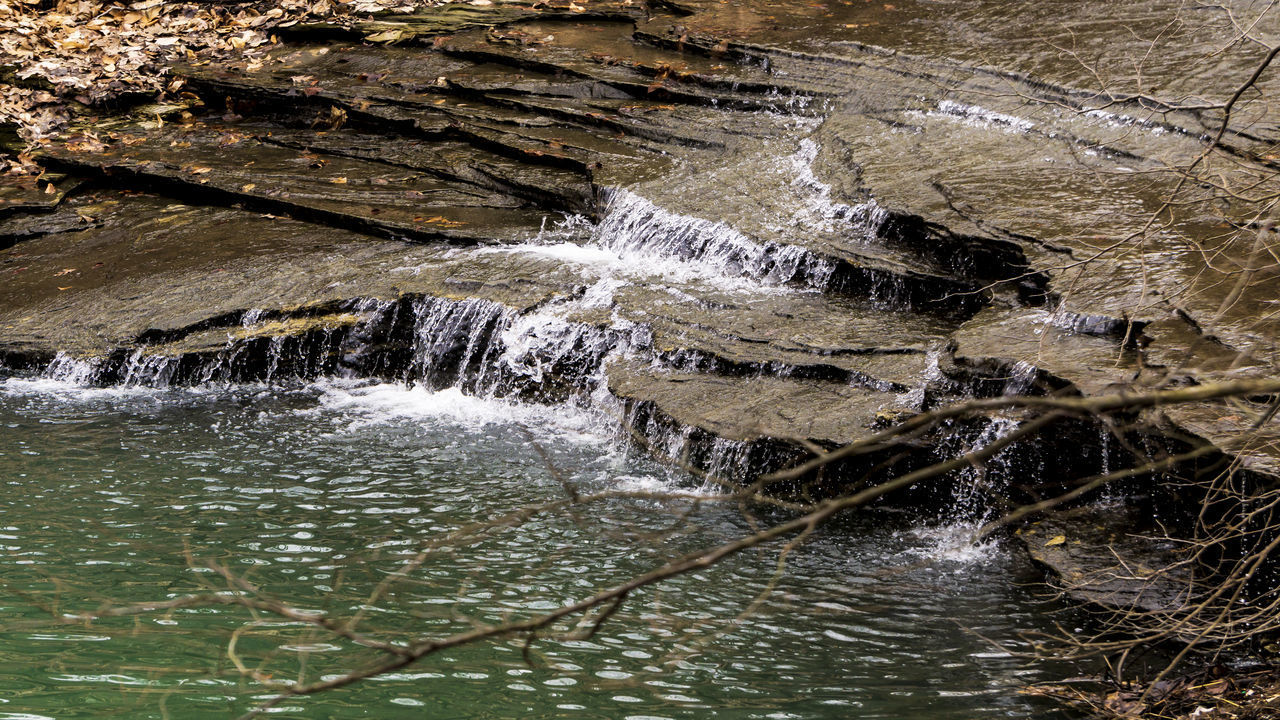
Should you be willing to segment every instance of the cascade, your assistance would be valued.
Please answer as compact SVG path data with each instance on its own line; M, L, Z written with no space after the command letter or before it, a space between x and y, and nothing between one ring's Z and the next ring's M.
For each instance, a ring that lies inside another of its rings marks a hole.
M761 243L751 239L726 224L674 213L656 205L646 198L625 189L612 189L605 198L603 219L592 231L591 243L653 271L655 275L665 274L660 264L671 259L697 265L707 271L730 278L744 278L766 285L792 283L815 289L825 288L836 268L832 263L799 246L770 241Z
M77 358L63 351L59 351L44 370L43 375L50 379L76 385L88 385L92 383L98 372L100 361Z
M996 506L985 500L984 496L1006 484L1011 470L1011 457L1007 450L1002 450L980 464L972 464L960 470L952 487L950 519L953 523L976 527L989 519ZM1019 424L1013 419L1002 417L994 417L986 420L976 433L963 434L946 444L945 452L950 455L962 455L982 450L1016 430Z
M679 214L625 188L607 190L601 220L592 226L574 215L525 244L465 250L472 253L531 252L590 266L579 289L521 310L481 297L457 298L414 293L395 298L360 297L291 310L247 308L186 329L146 332L135 345L90 360L59 353L46 367L43 375L75 384L145 387L237 383L292 384L328 377L399 382L433 391L454 389L470 396L548 403L574 402L618 417L657 454L726 478L745 478L761 467L783 464L802 452L785 444L735 441L672 422L644 402L622 404L610 392L603 371L611 357L625 357L662 368L717 374L757 373L765 376L845 382L887 392L896 386L818 363L798 374L788 362L763 362L747 370L697 348L655 348L651 328L620 316L614 295L625 286L643 283L698 302L694 286L708 286L749 298L760 293L791 293L790 286L822 291L835 280L837 264L795 244L756 241L725 223ZM798 229L820 228L869 237L884 220L884 213L872 203L850 206L834 201L832 189L813 173L819 146L807 139L780 161L794 194L805 199L791 220ZM912 408L923 405L925 386L938 378L936 351L930 355L929 373L907 397Z
M888 219L889 213L872 198L857 205L851 205L837 201L833 198L831 185L819 179L813 167L820 150L818 143L810 138L801 139L799 149L787 158L786 163L793 176L792 187L805 191L792 218L794 224L822 232L842 231L845 237L869 239L877 235Z

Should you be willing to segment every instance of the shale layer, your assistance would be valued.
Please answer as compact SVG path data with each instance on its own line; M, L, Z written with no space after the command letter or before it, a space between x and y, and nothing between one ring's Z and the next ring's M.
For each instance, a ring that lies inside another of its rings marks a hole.
M282 383L338 375L396 380L540 402L608 402L649 449L738 480L777 470L950 400L1012 394L1099 394L1122 388L1275 374L1277 336L1266 269L1238 293L1232 281L1256 247L1232 241L1202 253L1220 221L1178 216L1151 229L1178 175L1159 172L1201 154L1209 124L1197 111L1161 110L1081 88L1086 78L1044 61L1036 77L981 62L981 46L932 55L924 40L936 19L925 4L883 10L684 0L677 2L593 2L588 13L555 4L451 6L349 26L294 27L264 63L174 68L182 93L173 104L126 108L82 137L44 147L37 158L50 172L38 180L6 180L0 197L0 358L7 373L54 375L94 384ZM1225 447L1266 405L1164 411L1159 442L1219 443L1253 473L1276 473L1280 455L1269 442ZM806 493L960 453L1011 420L949 429L952 439L831 467ZM1048 482L1125 463L1088 423L1062 432L1071 457L1046 468L1039 448L1002 461L1009 477L1032 473ZM1224 153L1261 157L1276 123L1264 118L1222 137Z

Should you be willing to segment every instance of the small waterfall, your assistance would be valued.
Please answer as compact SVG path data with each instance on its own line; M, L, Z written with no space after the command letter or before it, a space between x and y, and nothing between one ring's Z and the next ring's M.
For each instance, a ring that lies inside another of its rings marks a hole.
M539 312L520 316L506 328L501 337L504 349L500 358L503 370L524 382L535 385L544 384L553 373L577 381L579 385L596 378L604 358L616 349L622 349L627 344L620 333L580 323L567 321L550 312Z
M719 438L714 438L707 452L706 473L711 478L736 483L748 480L759 466L754 464L756 460L752 446L746 443Z
M983 500L984 494L1005 482L1011 469L1008 464L1008 455L1002 450L981 464L968 466L959 471L955 480L952 498L953 521L975 527L989 519L988 515L992 512L992 504ZM1020 425L1011 418L995 417L987 420L974 437L967 442L961 441L954 454L960 455L982 450L1011 433Z
M973 543L974 534L998 512L998 505L987 499L993 490L998 492L1005 486L1014 468L1010 465L1011 457L1006 447L979 465L970 465L953 474L950 497L942 522L923 524L911 530L911 534L926 543L911 550L914 554L932 561L945 560L967 564L987 558L994 540ZM1018 422L1009 418L995 417L989 419L974 431L964 432L960 427L953 427L954 432L937 450L941 459L952 458L978 451L1005 437L1019 426Z
M940 361L942 357L942 351L935 348L927 351L925 370L917 384L908 391L899 395L902 405L910 409L919 411L925 409L927 394L930 385L941 381L944 377L940 367Z
M1027 119L994 111L980 106L960 103L949 100L942 100L937 105L937 109L924 113L929 116L953 118L975 127L992 128L1011 133L1024 134L1035 128L1035 124Z
M569 312L587 299L556 303L535 311L521 313L491 301L478 299L455 300L433 297L413 297L394 302L359 301L351 309L366 317L347 337L342 353L345 373L355 377L380 377L437 389L456 387L472 395L491 397L511 396L548 401L563 401L575 393L589 395L598 381L605 357L627 344L623 333L565 319Z
M120 384L126 386L141 386L164 387L172 384L178 363L176 358L164 355L146 354L143 348L139 348L130 354L123 368Z
M574 393L590 396L601 378L604 359L611 353L649 345L648 328L622 323L605 328L564 319L571 311L600 301L588 291L586 295L524 314L488 300L412 296L393 301L362 299L346 302L338 314L264 321L262 313L245 312L240 324L226 328L226 343L211 348L206 339L188 346L186 338L123 350L102 358L83 359L61 352L45 367L42 376L71 384L158 387L245 382L277 383L313 380L325 376L387 379L441 389L455 386L470 394L485 396L510 395L559 401ZM200 331L202 338L217 330Z
M99 372L101 361L76 358L64 352L59 351L45 369L42 375L50 379L77 385L88 385L93 383Z
M765 284L793 283L816 289L825 287L836 269L832 263L799 246L773 242L758 243L726 224L674 213L658 206L642 196L623 189L611 190L605 204L603 220L593 229L591 242L628 260L653 265L655 275L663 274L661 264L668 259L691 263L725 277L750 279Z
M440 298L422 298L411 301L413 324L411 360L403 375L410 382L424 382L433 387L463 386L474 393L495 353L495 339L511 321L510 311L491 301L472 299L457 301Z
M244 312L241 321L241 325L245 327L250 327L256 324L264 318L268 313L262 309L249 309Z
M1014 396L1025 395L1033 388L1038 375L1038 367L1028 362L1020 360L1013 364L1000 394L1004 396Z
M793 175L792 186L806 192L792 218L793 224L822 232L833 233L839 231L845 237L860 237L869 239L877 235L888 219L889 213L873 199L857 205L851 205L835 201L832 196L832 187L818 178L813 166L818 157L819 147L814 140L807 138L800 142L800 149L787 159Z

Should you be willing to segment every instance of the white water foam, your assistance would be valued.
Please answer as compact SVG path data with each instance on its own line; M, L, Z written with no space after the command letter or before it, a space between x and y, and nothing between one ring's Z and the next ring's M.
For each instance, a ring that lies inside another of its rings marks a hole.
M592 242L598 246L610 249L629 261L641 264L652 263L658 269L674 258L682 267L692 265L698 275L705 276L710 270L712 278L742 278L752 281L757 286L775 286L791 282L815 288L823 287L834 270L833 265L799 246L773 242L757 242L726 224L671 212L628 190L616 190L610 195L604 218L593 233Z
M926 366L924 372L918 382L909 390L898 395L898 403L907 408L915 410L923 410L927 390L930 384L940 381L944 377L939 365L942 355L942 351L935 348L926 352Z
M704 483L697 486L685 487L674 482L670 478L654 475L620 475L612 479L612 489L622 492L650 495L660 498L665 495L676 494L694 499L701 498L711 499L726 494L727 490L718 485L711 483Z
M529 243L479 250L483 252L521 253L551 258L594 273L597 278L622 278L626 280L709 286L728 292L754 294L788 292L787 283L819 288L826 284L835 267L801 247L777 242L758 242L726 224L672 212L629 190L611 189L599 224L593 226L577 215L542 231ZM857 212L832 206L826 212L832 216Z
M1137 127L1150 132L1153 135L1161 135L1167 132L1167 128L1158 123L1132 116L1113 113L1097 109L1083 111L1079 113L1085 117L1097 120L1101 120L1104 125L1117 128L1126 128Z
M791 184L797 195L797 207L791 219L792 223L807 230L828 233L841 232L843 237L871 239L878 232L888 218L888 212L879 206L874 199L854 206L834 200L832 186L819 179L814 168L820 149L817 143L809 138L801 140L799 150L786 159L787 166L793 176Z
M64 352L58 352L39 377L13 377L0 380L0 393L13 396L46 396L65 401L92 401L146 397L155 395L156 391L149 388L116 386L108 387L97 387L92 384L101 369L101 360L78 358Z
M46 377L34 378L9 378L0 380L0 394L12 396L42 396L71 401L81 400L92 401L107 399L139 398L154 397L163 391L151 388L111 386L113 387L96 387L83 384L70 380Z
M601 410L569 403L557 405L540 405L499 398L468 395L456 387L433 391L421 386L392 383L373 384L342 380L328 380L311 384L310 389L319 392L317 406L293 411L297 415L338 420L337 435L358 432L372 427L402 425L431 431L450 428L479 436L526 431L534 440L558 446L590 447L602 464L595 464L589 474L596 488L651 495L657 498L674 494L712 497L724 492L716 486L690 487L682 474L655 467L652 474L621 473L629 462L629 445L619 436L616 418Z
M920 525L904 531L905 539L911 545L905 552L916 557L954 566L967 566L980 565L993 559L999 551L998 540L989 538L974 543L974 536L983 524L979 522L956 522L936 526Z
M947 119L958 120L971 127L997 129L1007 133L1024 134L1035 128L1035 124L1027 119L994 111L980 106L960 103L948 100L941 100L935 109L922 114L928 117L935 117Z
M980 465L970 465L959 471L953 483L951 506L948 511L952 517L941 525L922 525L908 531L911 538L921 543L908 549L908 553L927 559L960 564L982 563L992 557L998 541L990 538L974 543L977 532L993 517L994 510L982 495L994 484L1004 484L1004 475L1008 470L1007 461L999 451ZM1020 424L1014 419L994 416L970 441L957 437L940 449L944 454L954 456L968 454L984 449L1016 430Z
M312 387L319 391L318 407L297 411L303 414L334 414L350 420L345 429L354 430L375 425L411 421L418 423L440 423L474 432L495 426L524 426L542 436L553 436L558 440L604 446L612 442L615 434L602 415L567 404L554 406L531 404L508 400L467 395L456 387L433 391L424 387L393 383L370 384L335 380L315 383Z
M128 403L159 403L207 397L211 399L225 398L228 394L245 395L267 392L270 388L266 384L252 383L240 383L230 388L224 384L213 385L171 386L156 387L144 385L125 385L97 386L66 379L41 376L37 377L13 377L0 379L0 396L48 399L66 403L104 404L113 407Z

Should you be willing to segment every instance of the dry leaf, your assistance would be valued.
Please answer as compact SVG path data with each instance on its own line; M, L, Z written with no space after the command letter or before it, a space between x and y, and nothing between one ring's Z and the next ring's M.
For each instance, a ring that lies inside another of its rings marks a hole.
M414 36L412 33L397 29L393 29L372 34L365 37L366 41L378 43L396 43Z

